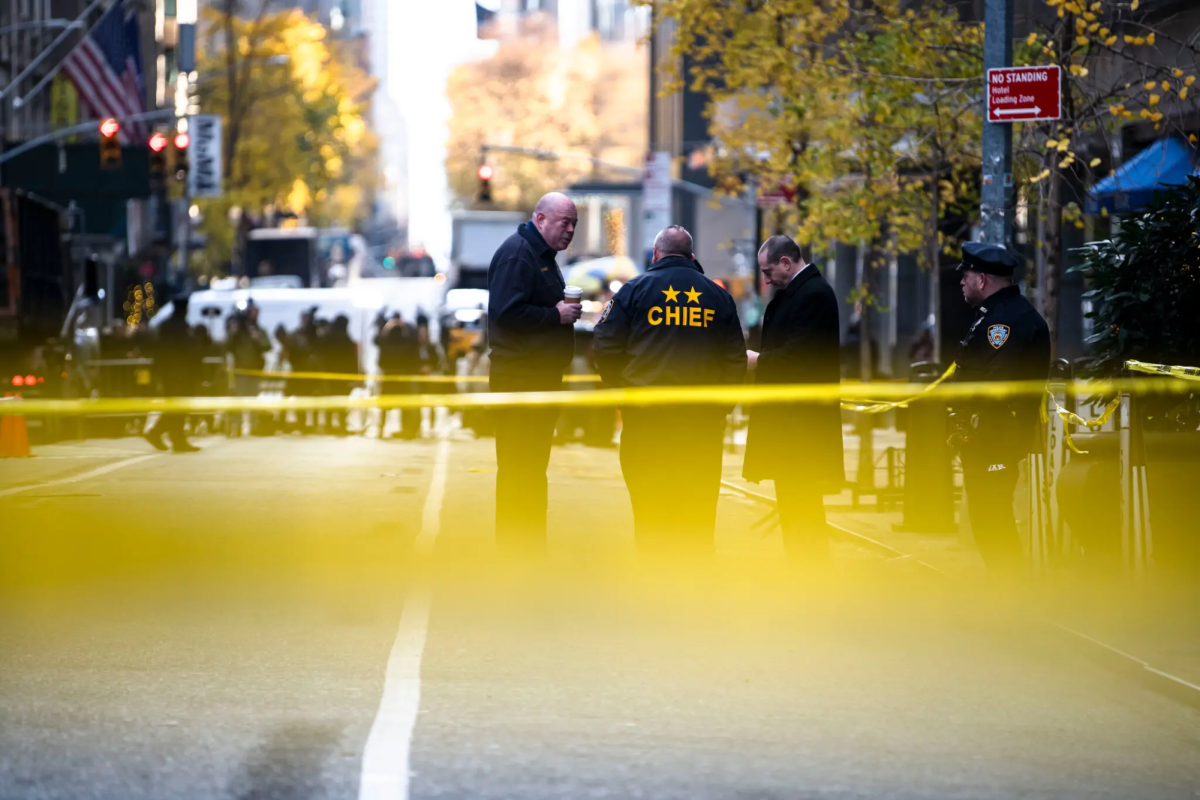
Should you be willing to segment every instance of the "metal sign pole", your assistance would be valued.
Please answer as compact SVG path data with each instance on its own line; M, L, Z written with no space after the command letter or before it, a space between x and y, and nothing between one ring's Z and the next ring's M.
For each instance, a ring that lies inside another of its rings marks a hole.
M1012 220L1008 210L1012 168L1011 164L1012 136L1011 123L992 123L985 120L983 126L982 152L983 178L981 205L981 219L983 242L1007 246L1012 240ZM985 14L984 70L1008 67L1012 64L1013 10L1011 0L987 0Z

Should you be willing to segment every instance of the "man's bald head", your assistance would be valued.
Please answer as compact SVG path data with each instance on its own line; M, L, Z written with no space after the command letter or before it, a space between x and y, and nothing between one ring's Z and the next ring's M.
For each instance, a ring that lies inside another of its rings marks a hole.
M671 225L659 232L654 241L654 251L653 260L657 261L668 256L681 256L691 259L693 258L693 240L691 235L684 227L677 225Z
M563 193L552 192L543 196L535 206L532 222L549 247L556 251L565 250L571 243L577 222L577 210L573 201Z
M539 213L547 213L553 211L564 211L568 209L575 210L575 205L571 199L564 194L559 192L550 192L539 199L534 210L535 215Z

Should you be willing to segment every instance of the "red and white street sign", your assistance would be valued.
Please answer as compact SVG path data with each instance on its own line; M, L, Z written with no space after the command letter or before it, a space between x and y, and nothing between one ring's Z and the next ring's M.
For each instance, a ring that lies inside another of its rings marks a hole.
M760 186L757 196L757 204L759 208L767 208L777 206L786 206L794 203L797 196L797 191L791 184L791 180L786 180L779 183L774 190L767 190Z
M989 123L999 123L1026 121L1055 120L1061 118L1061 74L1058 66L989 69L986 74L987 90L987 113Z

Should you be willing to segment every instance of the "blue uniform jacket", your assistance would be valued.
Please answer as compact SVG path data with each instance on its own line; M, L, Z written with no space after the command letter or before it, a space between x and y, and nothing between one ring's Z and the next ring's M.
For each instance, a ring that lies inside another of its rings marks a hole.
M977 317L961 342L954 381L959 382L1024 381L1046 381L1050 367L1051 349L1048 328L1042 317L1015 285L1001 289L986 299L977 311ZM1027 394L1003 399L961 401L955 402L955 411L973 418L973 441L988 450L1012 451L1022 456L1026 452L1038 421L1038 406L1045 398Z

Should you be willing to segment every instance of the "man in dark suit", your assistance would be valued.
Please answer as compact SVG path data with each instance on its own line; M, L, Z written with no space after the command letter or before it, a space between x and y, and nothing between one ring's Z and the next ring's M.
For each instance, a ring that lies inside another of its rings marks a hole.
M564 300L565 283L556 261L557 252L567 249L573 238L578 216L574 203L562 193L549 193L537 203L532 219L519 227L496 251L488 271L488 336L491 350L489 387L492 392L541 392L561 390L563 375L574 355L574 324L580 317L582 304ZM496 497L496 543L503 552L538 552L546 548L547 470L558 413L556 408L515 407L496 410L495 423L497 466Z
M752 483L773 478L785 548L790 557L814 564L828 559L829 551L823 495L828 489L839 491L845 479L839 399L832 398L794 404L762 405L751 408L743 476ZM797 244L789 237L778 234L765 241L758 254L759 266L767 282L777 289L763 318L760 353L749 352L749 363L758 384L812 384L836 386L840 381L838 304L834 292L815 265L806 263Z

